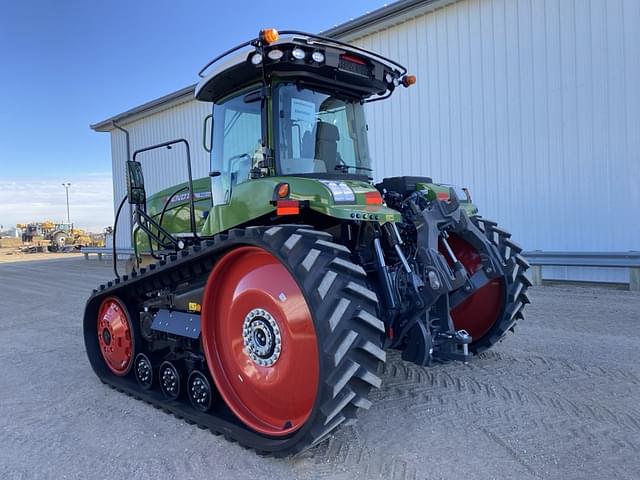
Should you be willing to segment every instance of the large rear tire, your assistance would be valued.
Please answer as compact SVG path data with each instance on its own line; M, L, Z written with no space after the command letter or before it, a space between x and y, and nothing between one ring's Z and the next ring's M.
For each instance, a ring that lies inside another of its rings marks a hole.
M68 239L68 234L63 231L56 231L51 237L51 243L48 249L52 252L56 252L64 250L65 246L67 245Z
M523 308L529 301L526 292L531 283L525 275L530 264L520 255L522 248L510 239L511 234L498 228L495 222L477 216L470 219L496 248L500 255L503 266L504 275L492 280L451 311L451 315L456 329L467 329L474 339L469 348L475 355L487 350L503 339L509 331L513 331L516 323L524 319ZM459 237L452 235L450 242L451 248L470 274L474 274L481 266L480 255L470 244Z
M377 295L367 288L365 270L350 261L350 252L346 247L332 242L332 235L306 228L275 226L264 232L261 241L231 249L218 261L207 282L203 299L202 322L202 341L208 366L217 388L227 405L249 429L271 438L290 438L289 448L277 455L297 453L323 440L339 425L353 422L360 408L369 408L368 393L374 387L380 387L378 368L386 360L382 347L385 326L376 316Z

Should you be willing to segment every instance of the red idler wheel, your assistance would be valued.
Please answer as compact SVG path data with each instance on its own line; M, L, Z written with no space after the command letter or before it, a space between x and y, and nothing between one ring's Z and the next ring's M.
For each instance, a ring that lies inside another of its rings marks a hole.
M113 373L119 376L123 376L128 373L132 365L132 360L134 355L133 336L133 331L128 314L125 307L119 299L115 297L107 297L101 304L98 314L97 323L97 333L100 351L107 366Z
M456 329L459 330L464 329L471 335L474 343L486 334L498 320L504 307L505 298L504 293L504 283L502 277L492 280L474 293L450 312ZM451 248L470 275L472 275L481 269L481 257L472 245L455 234L451 234L447 240Z
M264 249L251 246L243 246L230 251L217 263L208 280L205 290L201 320L202 338L205 354L214 382L229 408L250 428L262 434L276 437L288 435L302 427L311 414L317 395L319 379L319 366L317 340L312 316L306 301L294 278L280 261Z

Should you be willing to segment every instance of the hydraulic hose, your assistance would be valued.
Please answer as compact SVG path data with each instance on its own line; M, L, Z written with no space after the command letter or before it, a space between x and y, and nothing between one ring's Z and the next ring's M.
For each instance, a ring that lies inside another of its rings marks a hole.
M188 190L188 187L183 187L173 192L167 199L164 205L160 215L158 224L161 226L166 212L170 203L176 195L180 193L185 190Z

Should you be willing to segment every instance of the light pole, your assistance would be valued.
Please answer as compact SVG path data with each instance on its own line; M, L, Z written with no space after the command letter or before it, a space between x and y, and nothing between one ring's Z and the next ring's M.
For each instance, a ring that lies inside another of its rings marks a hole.
M65 188L66 192L66 197L67 217L67 222L70 228L71 223L70 220L69 200L69 188L72 184L68 182L66 183L62 183L62 186Z

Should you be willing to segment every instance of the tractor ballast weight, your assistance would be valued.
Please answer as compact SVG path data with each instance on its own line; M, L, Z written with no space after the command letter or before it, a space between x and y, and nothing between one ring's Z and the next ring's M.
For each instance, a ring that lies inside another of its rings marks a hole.
M189 143L181 138L138 150L127 163L128 193L120 205L114 226L127 199L133 208L133 240L138 261L132 271L117 277L93 292L86 305L83 336L91 366L103 382L258 451L279 456L297 453L325 439L336 427L354 422L358 410L370 408L369 391L380 386L379 370L389 349L401 350L403 359L425 366L446 361L470 361L474 355L494 346L521 320L529 284L524 274L528 265L507 233L480 216L467 190L435 183L428 177L393 177L373 185L363 104L389 97L397 87L416 83L403 66L380 55L335 40L295 31L277 32L271 29L214 59L201 72L195 98L213 103L213 113L204 120L203 147L211 153L210 177L193 179ZM187 155L188 181L147 197L139 156L150 151L182 145ZM140 254L153 258L153 262L142 267Z

